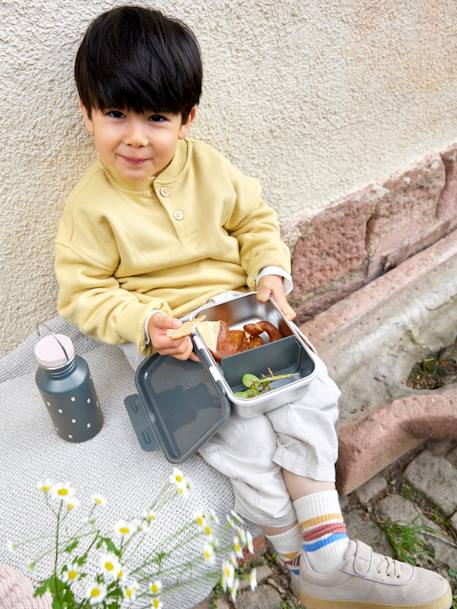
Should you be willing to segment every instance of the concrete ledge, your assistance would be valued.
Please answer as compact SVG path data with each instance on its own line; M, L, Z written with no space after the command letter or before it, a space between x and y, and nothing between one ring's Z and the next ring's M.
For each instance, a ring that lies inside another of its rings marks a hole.
M344 495L359 487L385 467L429 438L457 438L457 386L453 385L438 391L414 391L404 384L411 366L428 351L452 343L457 333L457 230L430 247L410 258L394 269L349 295L301 326L303 331L317 347L320 355L327 364L331 375L342 388L341 412L338 430L340 448L337 475L339 492Z

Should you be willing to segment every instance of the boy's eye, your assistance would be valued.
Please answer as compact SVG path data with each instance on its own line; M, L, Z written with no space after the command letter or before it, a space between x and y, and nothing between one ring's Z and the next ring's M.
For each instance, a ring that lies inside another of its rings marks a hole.
M165 116L158 114L153 114L149 116L148 120L152 122L164 122L167 120Z
M105 113L105 115L116 119L121 118L124 116L122 112L117 110L110 110Z

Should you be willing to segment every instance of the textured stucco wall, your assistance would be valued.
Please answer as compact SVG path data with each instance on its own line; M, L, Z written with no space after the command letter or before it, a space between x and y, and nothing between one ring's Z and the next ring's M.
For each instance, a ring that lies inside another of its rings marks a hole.
M267 200L278 210L290 245L296 239L293 229L299 219L314 214L339 197L370 182L380 180L431 151L439 151L457 140L457 2L453 0L283 0L242 1L238 0L160 0L143 3L155 6L188 22L198 35L204 56L205 84L199 118L193 134L217 146L242 168L262 179ZM2 142L0 149L1 171L0 194L2 217L0 233L1 325L0 354L11 349L32 330L36 321L47 319L55 313L56 288L53 273L53 238L65 197L93 156L88 136L82 130L72 78L72 65L76 48L89 21L102 10L121 3L107 0L0 0L0 119Z

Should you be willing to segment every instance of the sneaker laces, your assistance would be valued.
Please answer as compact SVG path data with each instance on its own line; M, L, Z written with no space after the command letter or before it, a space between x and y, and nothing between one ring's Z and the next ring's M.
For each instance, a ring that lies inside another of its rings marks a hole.
M388 577L393 576L400 579L401 573L401 563L398 561L388 556L379 554L377 553L373 553L378 560L377 564L375 568L377 574L384 575Z

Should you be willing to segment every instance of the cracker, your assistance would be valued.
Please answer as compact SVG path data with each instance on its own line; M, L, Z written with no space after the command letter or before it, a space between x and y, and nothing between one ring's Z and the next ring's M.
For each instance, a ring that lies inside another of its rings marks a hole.
M171 339L175 340L183 338L186 336L190 336L194 331L197 325L206 318L206 315L201 315L194 319L190 320L184 322L181 327L175 329L169 336Z

